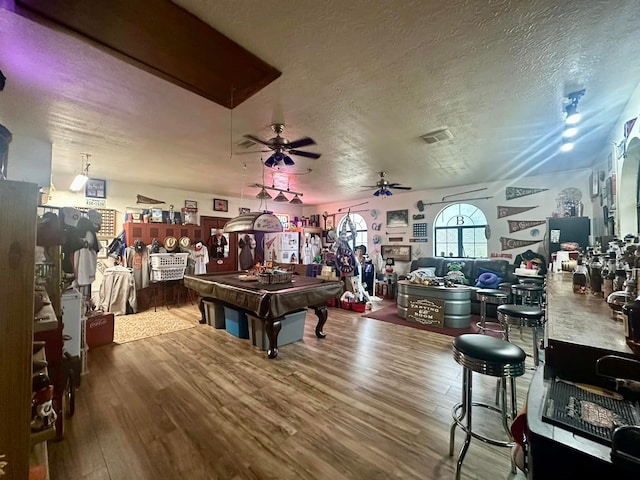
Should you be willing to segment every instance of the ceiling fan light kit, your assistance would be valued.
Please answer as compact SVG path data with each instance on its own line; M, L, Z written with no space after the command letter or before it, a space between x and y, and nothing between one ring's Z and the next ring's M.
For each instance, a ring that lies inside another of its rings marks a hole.
M376 189L373 194L373 196L380 197L384 198L384 197L393 195L391 189L404 190L411 190L412 187L403 186L399 183L391 183L385 178L386 172L382 171L379 174L379 179L375 185L363 186L363 188L374 188Z
M285 125L280 123L271 124L271 129L275 132L276 136L268 140L264 140L256 136L248 134L244 136L247 139L265 146L274 152L263 164L271 169L282 164L286 166L294 166L295 162L290 155L298 156L313 159L319 159L322 154L298 150L298 148L317 144L314 140L309 137L303 137L294 141L290 141L280 135L284 132Z

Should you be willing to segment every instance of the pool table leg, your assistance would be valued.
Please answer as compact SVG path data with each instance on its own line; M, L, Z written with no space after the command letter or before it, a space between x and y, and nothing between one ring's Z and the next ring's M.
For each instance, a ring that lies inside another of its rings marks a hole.
M269 359L273 359L277 357L278 353L278 349L277 338L281 329L281 321L277 320L273 322L265 321L265 329L267 336L269 340L268 357Z
M328 311L326 305L318 306L313 307L318 318L318 322L315 329L315 333L318 338L325 338L326 334L323 331L324 324L326 323L328 315Z

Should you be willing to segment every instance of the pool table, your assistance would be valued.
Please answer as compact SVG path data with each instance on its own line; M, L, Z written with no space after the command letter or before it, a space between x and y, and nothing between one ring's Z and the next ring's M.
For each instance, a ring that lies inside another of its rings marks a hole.
M292 282L277 284L265 284L240 280L240 275L247 272L227 272L218 274L184 275L184 285L198 293L205 300L219 303L250 312L265 323L265 331L269 340L268 357L273 360L278 354L277 338L285 315L306 308L313 308L318 318L315 333L318 338L325 338L323 328L328 316L326 305L328 299L341 296L343 286L341 282L333 282L307 276L293 276Z

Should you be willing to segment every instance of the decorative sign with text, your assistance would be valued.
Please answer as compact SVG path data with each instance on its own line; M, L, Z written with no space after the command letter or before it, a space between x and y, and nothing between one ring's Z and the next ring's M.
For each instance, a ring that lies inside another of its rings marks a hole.
M441 300L421 298L409 296L408 298L409 304L407 315L407 320L427 325L439 327L443 327L444 323L444 315L445 301Z

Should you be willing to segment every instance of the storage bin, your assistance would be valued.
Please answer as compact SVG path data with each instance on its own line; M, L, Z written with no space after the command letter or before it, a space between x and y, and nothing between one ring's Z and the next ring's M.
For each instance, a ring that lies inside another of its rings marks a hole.
M203 301L205 314L205 318L207 325L213 326L217 329L226 329L225 320L225 315L224 308L221 303L208 301Z
M154 281L163 281L178 280L183 279L186 267L179 267L175 268L171 267L172 268L161 268L157 269L152 267L151 273L152 271L151 280Z
M186 267L189 254L187 253L159 253L155 254L150 254L150 258L151 264L152 269L173 268L178 267Z
M352 303L354 302L341 301L341 305L342 309L351 310L352 308Z
M249 332L247 316L245 312L228 307L223 307L224 309L225 329L231 334L239 338L245 339L249 339Z
M307 310L305 309L300 311L285 315L284 320L281 321L281 329L278 335L278 348L291 343L302 340L304 335L304 328ZM248 313L249 325L249 331L252 345L256 346L265 352L269 346L269 340L264 327L264 321Z
M351 309L355 312L364 313L366 309L366 304L364 303L352 303L351 305Z
M105 345L112 344L114 337L114 316L111 312L105 314L88 317L85 322L85 326L86 344L89 349L93 349Z

